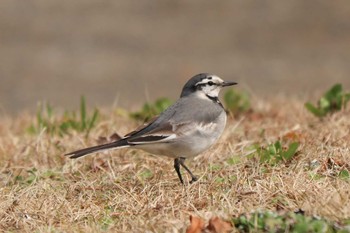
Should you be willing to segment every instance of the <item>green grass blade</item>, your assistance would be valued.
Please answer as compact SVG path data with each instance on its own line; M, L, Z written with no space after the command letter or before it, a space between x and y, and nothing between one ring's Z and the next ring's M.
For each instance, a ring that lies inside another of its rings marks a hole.
M37 110L37 115L36 113L38 131L40 131L41 128L43 124L42 110L42 106L43 105L39 104Z
M319 117L323 117L325 114L325 112L318 108L317 108L312 104L308 102L304 104L306 105L305 106L307 110L308 110L316 116Z
M85 97L83 96L81 96L80 110L81 120L81 124L80 122L81 129L82 131L86 129L86 104Z
M350 93L346 93L345 95L344 93L343 102L344 107L346 107L347 104L350 99Z
M281 152L282 150L282 146L280 141L276 141L278 142L275 142L274 146L276 150L276 152L277 154Z
M244 112L248 111L250 108L251 107L250 102L250 97L248 92L239 92L233 89L228 89L224 94L223 98L224 104L227 109L228 110L233 113Z
M282 155L285 160L289 160L295 155L298 148L299 148L299 144L298 142L294 142L290 144L287 151L283 152Z
M48 119L51 119L53 115L53 109L51 105L50 104L46 104L46 111Z
M86 134L88 135L90 131L95 125L97 121L99 115L99 111L96 109L95 108L92 118L89 120L87 128L87 132Z
M335 84L335 85L331 87L331 89L326 92L324 96L326 99L331 100L335 98L340 95L343 91L342 85L340 84Z

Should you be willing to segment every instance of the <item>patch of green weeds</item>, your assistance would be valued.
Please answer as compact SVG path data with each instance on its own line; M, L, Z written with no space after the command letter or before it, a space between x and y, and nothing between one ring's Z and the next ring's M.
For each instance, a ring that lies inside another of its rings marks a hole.
M253 156L257 155L261 163L268 163L274 165L280 162L285 161L283 162L289 161L295 156L297 151L299 147L299 143L298 142L294 142L288 145L288 147L283 147L281 142L279 141L278 141L274 143L266 146L267 147L262 147L258 145L255 145L255 152L251 155Z
M44 129L49 135L55 135L57 134L61 136L68 133L71 130L75 130L79 132L85 132L87 136L92 128L96 125L99 116L99 112L96 108L93 112L91 116L87 112L86 102L84 97L81 97L80 106L80 111L78 115L76 112L65 112L63 117L58 117L54 114L54 110L52 106L48 104L39 105L37 112L36 119L37 120L36 124L33 123L28 129L28 133L36 134L40 133Z
M48 179L52 180L56 180L60 181L64 180L63 176L59 173L52 170L48 170L41 173L35 168L31 168L31 169L26 170L26 174L22 175L18 175L14 177L14 183L17 183L23 185L29 185L34 183L38 181L39 180Z
M232 156L225 161L230 165L234 165L240 163L241 159L241 157L237 156Z
M327 177L335 177L339 178L343 180L350 180L350 175L348 163L344 160L335 158L332 158L332 155L328 155L330 156L323 161L319 162L318 160L314 160L310 162L309 169L311 170L309 174L310 177L315 180Z
M29 175L26 180L26 183L30 184L34 183L37 179L38 177L36 173L37 173L37 169L35 168L31 168L33 169L27 170L27 171Z
M44 171L40 176L41 179L47 179L59 181L63 181L64 179L62 175L62 174L52 170L46 170L48 171Z
M320 180L326 176L320 174L316 172L310 172L309 175L312 180Z
M114 223L114 221L112 217L108 215L107 215L103 217L100 221L101 230L106 231L113 227Z
M341 179L348 180L350 179L350 174L348 170L344 169L345 170L341 170L339 173L339 176Z
M341 227L337 224L331 222L321 218L315 217L307 216L302 213L296 213L292 212L280 213L269 211L263 212L255 212L251 214L246 215L246 214L241 215L237 218L233 218L233 223L239 232L296 232L301 233L305 232L324 233L335 233L346 232L346 226Z
M232 175L229 177L229 181L232 182L236 182L238 178L237 177L236 175Z
M215 183L221 184L225 182L227 180L223 177L216 177L215 179Z
M32 168L27 170L26 169L27 174L23 176L22 175L18 175L14 177L14 183L25 184L31 184L35 182L38 178L37 174L37 170L36 168Z
M148 179L152 177L153 175L152 171L148 169L143 169L138 175L143 181Z
M219 164L210 164L209 166L209 170L212 171L218 171L222 169L222 166Z
M116 219L118 215L118 213L123 212L125 211L123 210L116 210L114 206L110 205L106 205L104 208L104 212L100 219L99 220L99 224L102 231L106 231L110 230L115 227L118 220ZM106 201L110 199L107 196ZM112 193L108 194L111 195L111 194ZM115 212L116 211L118 212Z
M350 100L350 93L345 93L341 84L336 84L326 92L321 98L318 102L317 106L315 106L309 102L305 103L305 107L312 113L316 116L318 117L322 117L326 116L326 115L340 110L346 107L347 102Z
M228 89L224 94L224 103L226 108L229 112L234 113L246 112L251 109L250 96L248 93L249 92L238 91L234 89Z
M167 98L159 98L153 103L145 103L140 111L135 112L131 113L130 114L131 117L137 120L146 121L148 121L153 118L153 117L158 115L170 106L173 102Z

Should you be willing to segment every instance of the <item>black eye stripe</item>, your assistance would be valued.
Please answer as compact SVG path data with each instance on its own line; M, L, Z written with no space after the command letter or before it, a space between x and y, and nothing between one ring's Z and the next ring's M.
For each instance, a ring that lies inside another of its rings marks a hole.
M217 85L216 83L212 81L207 81L209 82L198 83L194 86L197 86L202 87L208 85L210 86Z

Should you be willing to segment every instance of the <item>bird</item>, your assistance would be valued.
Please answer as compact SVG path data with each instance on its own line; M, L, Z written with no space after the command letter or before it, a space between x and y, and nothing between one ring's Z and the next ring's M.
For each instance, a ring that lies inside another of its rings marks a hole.
M125 148L129 148L140 149L155 155L162 155L174 159L174 168L181 183L184 184L180 169L182 167L186 170L191 177L190 184L198 180L198 179L185 164L185 160L196 156L208 149L217 141L223 132L226 124L227 117L227 113L219 99L219 94L221 89L228 86L236 85L238 83L231 81L225 81L216 75L207 73L200 73L189 79L183 87L181 93L180 97L177 101L148 123L127 134L120 139L104 144L77 150L66 154L69 158L74 159L90 154L106 150Z

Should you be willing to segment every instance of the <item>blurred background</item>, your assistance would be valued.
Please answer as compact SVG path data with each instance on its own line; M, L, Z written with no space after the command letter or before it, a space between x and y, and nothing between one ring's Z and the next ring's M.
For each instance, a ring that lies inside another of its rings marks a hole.
M181 0L131 1L99 0L2 0L0 4L0 111L11 114L26 110L35 112L38 101L45 100L64 109L78 108L81 94L85 96L89 105L109 107L114 103L121 107L134 108L141 106L146 100L152 100L165 96L175 100L179 95L183 84L192 76L201 72L215 73L224 79L238 81L241 89L246 89L257 95L266 96L281 93L288 95L300 96L328 88L336 82L341 82L348 89L350 85L350 5L348 1L305 1L301 0L289 1L272 0L268 1L248 0L241 1Z

